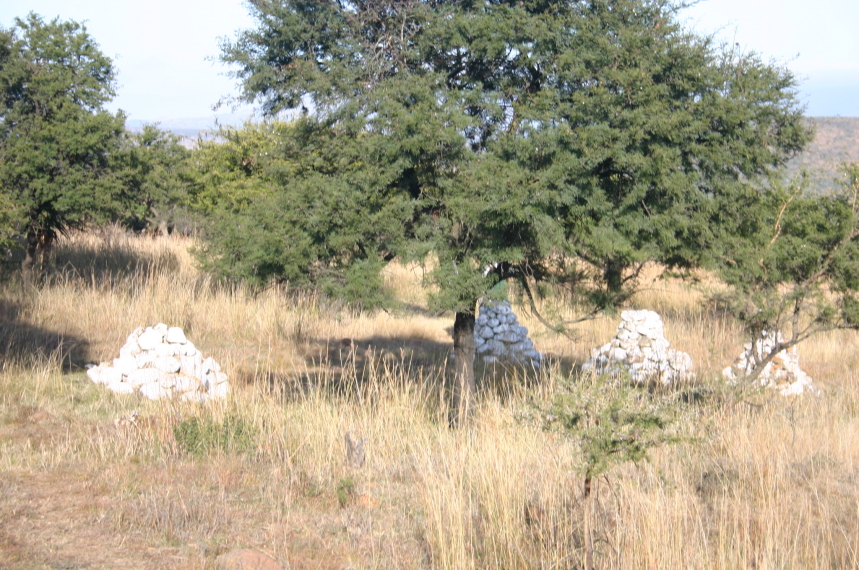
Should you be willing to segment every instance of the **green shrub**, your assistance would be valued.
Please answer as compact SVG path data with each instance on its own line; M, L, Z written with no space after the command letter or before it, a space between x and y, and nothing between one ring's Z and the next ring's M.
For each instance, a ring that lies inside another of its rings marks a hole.
M231 453L241 453L253 448L257 432L255 427L239 416L232 414L228 414L220 421L210 418L192 417L182 421L173 428L174 438L179 449L188 453L201 455L214 450Z
M347 477L340 480L337 485L336 490L338 501L341 507L345 507L355 495L355 482L351 477Z

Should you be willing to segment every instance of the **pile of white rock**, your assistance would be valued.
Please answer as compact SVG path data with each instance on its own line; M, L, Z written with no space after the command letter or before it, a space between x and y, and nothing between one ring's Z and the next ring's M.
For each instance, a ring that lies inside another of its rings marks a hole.
M662 319L658 313L647 310L629 310L621 313L621 320L615 336L610 342L591 351L591 358L583 364L582 370L592 370L599 374L606 373L614 375L621 374L629 374L634 382L646 382L657 381L667 384L688 380L694 377L691 358L688 354L670 348L670 344L665 337Z
M817 393L816 389L812 384L812 379L800 368L797 346L778 352L766 366L758 377L759 385L778 389L783 396L798 395L807 392ZM722 373L727 380L735 381L749 375L754 369L757 363L761 361L772 352L776 344L785 341L780 332L764 332L761 338L754 343L745 343L743 352L735 361L732 366L725 368Z
M204 359L201 353L186 337L182 329L160 323L154 327L138 328L131 334L115 359L111 362L89 367L87 373L93 382L103 384L114 392L128 394L138 391L144 397L154 400L179 396L182 400L201 403L211 399L224 399L230 391L228 377L211 357Z
M528 336L528 329L518 324L518 320L507 301L482 305L475 323L475 352L485 363L506 362L528 364L534 367L539 367L544 356L535 349L532 342Z

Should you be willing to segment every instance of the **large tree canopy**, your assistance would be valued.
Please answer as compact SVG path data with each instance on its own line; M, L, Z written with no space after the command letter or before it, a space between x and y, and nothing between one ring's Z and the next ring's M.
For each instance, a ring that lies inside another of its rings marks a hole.
M5 201L13 205L18 230L27 237L27 258L24 269L29 269L62 231L104 218L117 211L118 185L111 175L111 153L117 149L124 127L124 118L120 113L112 114L104 109L104 104L114 97L114 70L110 59L103 55L84 27L74 22L44 21L32 12L25 20L17 19L11 29L0 29L0 193Z
M791 73L752 54L741 54L685 31L677 20L678 7L669 0L255 0L250 6L258 26L222 44L222 60L233 66L245 100L259 103L267 115L302 107L308 142L334 140L341 160L305 172L314 184L293 180L307 191L299 197L287 189L279 206L288 216L343 220L398 216L396 232L388 222L377 232L353 233L332 252L343 263L398 255L433 258L434 303L456 312L454 331L459 414L465 414L473 387L473 327L476 304L500 279L560 279L587 289L597 308L622 302L645 261L689 268L706 260L720 234L713 227L724 207L733 207L734 196L765 180L808 141ZM308 260L308 270L328 262L324 257Z

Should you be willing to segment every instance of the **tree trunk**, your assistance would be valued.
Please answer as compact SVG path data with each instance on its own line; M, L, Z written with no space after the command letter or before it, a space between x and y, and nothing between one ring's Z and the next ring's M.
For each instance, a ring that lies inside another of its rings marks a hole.
M37 229L30 228L27 233L27 246L24 260L22 261L21 268L23 278L26 284L34 284L41 279L44 268L44 263L56 238L56 234L53 230Z
M21 270L23 279L26 284L31 285L35 284L41 274L41 269L39 261L40 256L39 251L39 235L36 230L30 229L27 233L27 240L25 256L21 264Z
M594 555L592 524L592 508L593 508L591 495L592 483L592 479L589 474L585 476L583 502L584 500L584 535L585 561L584 570L594 570Z
M623 285L623 272L625 265L616 261L608 261L604 269L604 278L606 286L609 292L615 296L617 296L621 293Z
M473 312L456 312L453 335L454 339L454 364L455 374L453 386L452 412L451 423L457 426L465 425L471 413L475 389L474 368L475 349L474 344L474 336L475 316Z

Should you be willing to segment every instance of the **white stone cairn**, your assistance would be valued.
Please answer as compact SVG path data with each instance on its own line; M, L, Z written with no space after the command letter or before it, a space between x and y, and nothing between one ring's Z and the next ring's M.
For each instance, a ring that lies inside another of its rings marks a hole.
M599 374L605 373L613 375L629 374L632 380L639 383L657 381L666 385L694 378L692 359L688 354L671 348L669 342L664 335L663 321L658 313L647 310L629 310L621 312L621 320L614 338L608 343L592 350L590 359L583 364L582 370L592 370Z
M88 368L87 374L91 380L117 393L126 394L138 393L151 400L177 397L184 401L202 403L212 399L225 399L230 391L229 379L215 360L210 357L205 359L198 349L187 339L182 329L159 323L153 327L139 328L132 333L119 351L119 356L109 363L102 363Z
M812 383L812 379L800 368L797 347L793 346L777 353L765 367L757 379L761 386L776 389L784 396L799 395L808 392L817 393L817 389ZM764 331L761 338L755 341L754 346L750 343L745 343L743 353L736 359L732 365L724 369L722 373L723 377L731 381L737 381L749 375L754 370L756 363L772 352L776 344L784 341L783 335L779 332L772 333Z
M476 318L474 335L476 356L486 363L505 362L527 364L538 369L544 356L534 348L526 327L519 325L518 320L507 301L482 305Z

